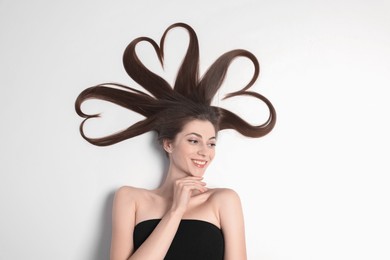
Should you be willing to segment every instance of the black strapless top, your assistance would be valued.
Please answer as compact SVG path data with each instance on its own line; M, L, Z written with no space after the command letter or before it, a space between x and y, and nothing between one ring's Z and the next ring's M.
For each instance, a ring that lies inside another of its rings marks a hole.
M221 230L213 224L205 221L199 220L185 219L181 221L176 234L164 259L169 260L223 260L224 256L224 238ZM160 221L160 219L151 219L138 223L135 227L133 235L134 243L134 249L137 250L153 231Z

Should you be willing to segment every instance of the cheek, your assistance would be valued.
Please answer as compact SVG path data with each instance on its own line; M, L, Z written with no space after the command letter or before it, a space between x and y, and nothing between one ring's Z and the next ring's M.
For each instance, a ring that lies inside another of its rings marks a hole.
M214 149L210 150L210 151L209 155L211 160L213 160L213 159L215 155L215 150Z

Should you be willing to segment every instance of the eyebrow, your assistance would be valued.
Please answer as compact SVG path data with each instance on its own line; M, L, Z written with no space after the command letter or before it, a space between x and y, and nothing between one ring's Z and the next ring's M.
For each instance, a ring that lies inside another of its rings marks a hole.
M200 138L202 138L202 135L201 135L197 133L193 132L186 135L186 136L190 135L194 135ZM216 139L216 137L214 136L212 137L210 137L209 140L214 139Z

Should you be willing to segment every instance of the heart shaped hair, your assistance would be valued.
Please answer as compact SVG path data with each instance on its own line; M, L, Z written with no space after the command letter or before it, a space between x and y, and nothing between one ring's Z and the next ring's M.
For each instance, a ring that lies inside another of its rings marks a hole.
M259 64L255 56L246 50L238 49L227 52L220 56L208 69L203 76L199 78L199 51L198 40L195 32L189 25L182 23L176 23L167 28L160 41L160 46L154 41L147 37L139 37L132 41L125 50L123 57L124 68L130 77L151 94L151 95L127 86L115 83L104 83L86 89L80 93L75 102L75 109L79 116L85 118L80 126L80 132L83 138L94 145L103 146L111 145L150 131L157 131L159 140L173 137L166 133L180 131L185 122L181 120L181 124L174 123L174 118L187 119L201 119L211 121L217 131L225 129L233 129L248 137L261 137L269 133L274 127L276 120L276 112L271 102L261 94L248 90L255 82L259 74ZM211 105L212 100L222 84L230 64L236 57L246 57L254 64L254 73L249 83L241 90L227 94L224 99L240 96L251 96L266 104L269 110L269 117L262 125L252 125L247 122L229 110ZM183 61L180 67L173 88L164 79L147 69L139 59L135 50L137 44L141 42L147 42L152 45L162 66L164 57L164 41L168 32L174 27L181 27L187 30L189 34L189 45ZM86 136L83 129L86 121L91 118L99 117L99 114L89 115L82 112L80 104L89 99L98 99L108 101L143 115L145 119L134 123L128 128L107 136L99 138L90 138ZM165 129L175 127L171 132Z

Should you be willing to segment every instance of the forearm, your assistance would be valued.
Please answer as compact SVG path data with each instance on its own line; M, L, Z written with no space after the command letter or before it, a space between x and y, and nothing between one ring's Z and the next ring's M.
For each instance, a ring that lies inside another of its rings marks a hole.
M134 253L128 260L136 260L138 259L145 260L152 259L150 260L160 259L164 258L171 244L179 226L183 213L178 210L176 211L169 211L164 216L151 234Z

